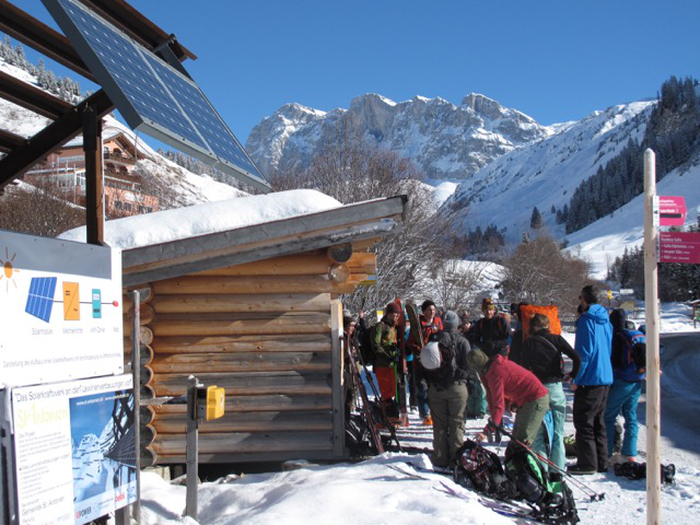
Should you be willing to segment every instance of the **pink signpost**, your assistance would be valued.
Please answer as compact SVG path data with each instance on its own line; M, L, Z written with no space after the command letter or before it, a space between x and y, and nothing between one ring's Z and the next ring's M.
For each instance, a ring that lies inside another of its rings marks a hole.
M659 262L664 263L675 263L700 264L700 232L659 232L660 239Z
M659 204L659 226L683 226L686 218L686 209L684 197L680 196L658 196Z

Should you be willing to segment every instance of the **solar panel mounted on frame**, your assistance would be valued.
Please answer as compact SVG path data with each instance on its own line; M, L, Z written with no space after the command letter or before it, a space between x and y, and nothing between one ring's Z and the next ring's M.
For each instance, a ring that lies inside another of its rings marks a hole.
M242 181L264 191L269 191L270 187L234 135L195 83L116 27L76 0L42 0L44 4L119 110L131 128L140 130L233 175Z

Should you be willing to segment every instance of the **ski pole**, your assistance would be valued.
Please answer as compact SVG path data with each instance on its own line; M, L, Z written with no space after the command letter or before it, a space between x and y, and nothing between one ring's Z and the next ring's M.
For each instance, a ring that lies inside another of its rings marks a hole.
M555 468L556 470L570 478L571 482L590 497L591 501L599 501L605 498L605 493L598 493L564 469L560 467L547 458L536 452L533 448L521 441L513 438L512 434L501 427L501 432L511 438L511 440L520 445L542 461Z

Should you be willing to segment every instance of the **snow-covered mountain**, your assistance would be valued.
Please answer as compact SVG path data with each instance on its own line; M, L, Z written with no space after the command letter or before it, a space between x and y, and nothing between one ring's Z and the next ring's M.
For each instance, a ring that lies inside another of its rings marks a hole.
M614 106L604 111L597 111L581 120L564 126L555 134L543 140L530 143L495 160L460 185L450 199L445 203L444 208L456 213L457 223L467 230L494 224L499 228L506 228L506 239L518 241L526 231L530 234L530 220L535 206L541 212L545 227L554 235L562 237L564 233L563 225L557 225L552 208L560 209L568 202L577 186L618 154L627 144L630 139L638 143L644 134L650 113L655 103L646 101Z
M438 97L432 99L417 96L410 100L398 103L377 94L365 94L352 100L349 108L324 112L295 104L286 104L251 130L245 148L265 174L283 173L308 166L312 158L340 134L360 138L381 148L393 151L400 156L412 159L431 181L459 181L468 179L471 175L498 157L523 145L552 135L556 131L541 125L526 115L514 109L505 108L495 101L479 94L468 94L458 106Z

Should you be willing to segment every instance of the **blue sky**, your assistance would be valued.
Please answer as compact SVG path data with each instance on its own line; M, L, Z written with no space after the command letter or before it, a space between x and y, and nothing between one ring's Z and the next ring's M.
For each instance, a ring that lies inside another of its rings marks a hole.
M460 1L370 0L274 0L131 0L131 4L197 54L199 58L184 64L243 143L254 126L285 103L296 102L322 110L348 106L353 97L373 91L399 102L419 95L444 98L457 105L469 92L478 92L525 113L544 124L580 119L593 111L622 103L655 96L662 82L671 75L700 77L698 30L700 26L700 3L696 0L580 0L464 0ZM39 0L13 0L16 4L48 24L55 25Z

